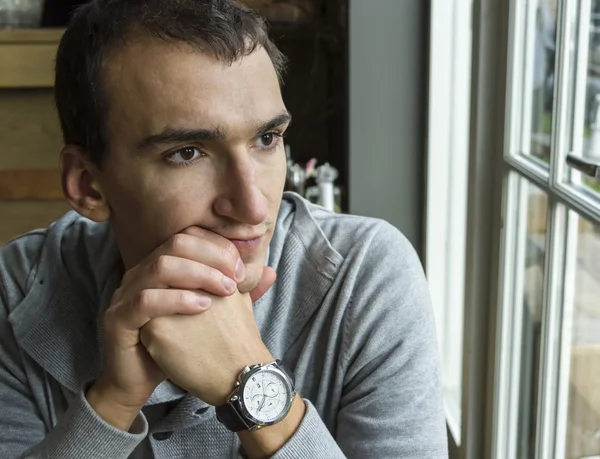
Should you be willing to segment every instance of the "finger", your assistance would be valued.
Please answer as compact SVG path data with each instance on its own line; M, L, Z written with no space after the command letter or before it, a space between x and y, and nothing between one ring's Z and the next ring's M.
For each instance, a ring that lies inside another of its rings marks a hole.
M164 289L147 289L141 291L136 297L134 301L122 307L108 310L106 314L114 314L113 318L116 322L116 326L129 330L137 330L141 328L152 319L159 317L181 314L192 315L201 313L207 310L211 304L211 300L208 296L186 290Z
M263 270L261 278L257 286L249 293L253 303L260 298L269 290L274 283L276 279L276 274L272 267L266 266Z
M155 262L146 265L146 271L142 288L170 288L192 290L202 290L220 296L228 296L234 293L237 288L237 283L217 269L213 267L185 258L169 255L161 255L153 261Z
M201 263L214 268L220 271L225 275L239 282L243 279L244 271L244 267L239 254L235 245L228 240L206 230L197 229L203 232L203 237L182 233L177 234L173 236L155 250L149 260L151 264L162 255L169 255L187 259Z
M236 259L233 273L233 277L238 283L243 281L246 276L246 268L236 246L228 239L212 231L196 226L190 226L182 231L181 234L183 234L211 242L225 252L223 256L228 257L232 254ZM224 272L222 272L230 276L231 274Z
M233 267L233 272L229 272L221 271L225 274L235 279L238 283L244 280L245 276L245 267L237 249L233 243L228 239L212 231L196 226L191 226L182 231L181 234L189 235L212 243L221 249L223 257L229 260L232 255L236 264Z

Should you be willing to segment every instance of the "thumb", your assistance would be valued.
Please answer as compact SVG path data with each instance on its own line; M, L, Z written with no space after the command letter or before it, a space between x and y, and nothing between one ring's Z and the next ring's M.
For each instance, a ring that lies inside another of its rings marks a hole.
M261 279L256 287L249 293L253 303L254 302L261 298L269 289L274 283L276 279L276 274L273 268L266 266L263 270Z

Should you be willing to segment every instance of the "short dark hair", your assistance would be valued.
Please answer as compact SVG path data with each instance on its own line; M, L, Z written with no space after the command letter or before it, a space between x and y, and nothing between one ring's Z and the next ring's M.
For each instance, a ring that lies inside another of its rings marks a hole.
M285 67L285 58L268 36L266 22L260 15L234 0L93 0L78 8L72 18L58 48L55 71L55 100L65 143L78 145L83 148L89 158L100 168L109 148L106 128L109 100L103 85L103 63L107 52L125 45L130 36L141 30L161 40L173 42L184 42L203 52L207 53L219 60L230 64L251 53L258 47L264 48L270 57L280 80Z

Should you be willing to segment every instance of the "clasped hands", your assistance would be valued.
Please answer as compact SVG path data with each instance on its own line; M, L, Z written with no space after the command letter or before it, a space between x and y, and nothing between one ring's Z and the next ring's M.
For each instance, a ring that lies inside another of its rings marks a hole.
M236 285L244 279L244 266L234 245L219 235L197 227L192 227L172 237L136 266L126 272L119 288L114 294L103 320L106 351L106 360L101 374L87 394L88 401L106 418L110 418L116 406L137 414L160 382L167 379L210 405L222 405L234 386L238 375L245 365L270 362L274 359L262 341L252 310L252 303L266 292L275 281L275 272L266 266L257 287L249 293L240 293ZM133 418L120 415L112 424L126 426Z

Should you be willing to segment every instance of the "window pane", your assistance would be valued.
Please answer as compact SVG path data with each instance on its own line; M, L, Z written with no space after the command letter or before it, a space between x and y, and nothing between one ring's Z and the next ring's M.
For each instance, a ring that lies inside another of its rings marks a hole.
M522 278L516 285L522 285L521 297L518 301L515 314L521 314L514 319L521 322L522 326L515 328L521 332L514 338L519 350L518 357L520 361L517 370L520 375L518 388L519 394L517 436L517 459L529 459L534 457L536 432L537 394L539 372L541 333L542 305L546 236L547 195L532 184L527 184L526 219L526 224L523 228L525 239L523 259L521 259L522 271L517 271Z
M576 128L575 136L581 136L574 142L574 154L581 156L586 159L593 161L600 161L600 0L583 0L579 3L578 20L578 38L575 44L578 71L581 75L577 80L580 84L575 89L575 101L578 114L582 120ZM600 180L592 178L574 171L570 171L572 183L580 184L590 191L596 193L600 192ZM581 91L581 97L577 97L577 91Z
M523 123L522 152L541 159L544 163L549 164L551 140L553 109L554 77L556 46L557 0L538 0L533 2L518 2L525 10L525 22L526 43L524 70L525 68L525 92L523 100L525 105L525 118Z
M565 311L567 315L564 319L570 323L570 329L567 333L567 343L570 347L570 358L569 373L567 433L565 457L570 459L600 456L600 228L583 219L578 219L578 234L575 255L574 272L567 277L567 282L574 282L574 294L570 304L565 304ZM578 218L573 213L571 218Z

